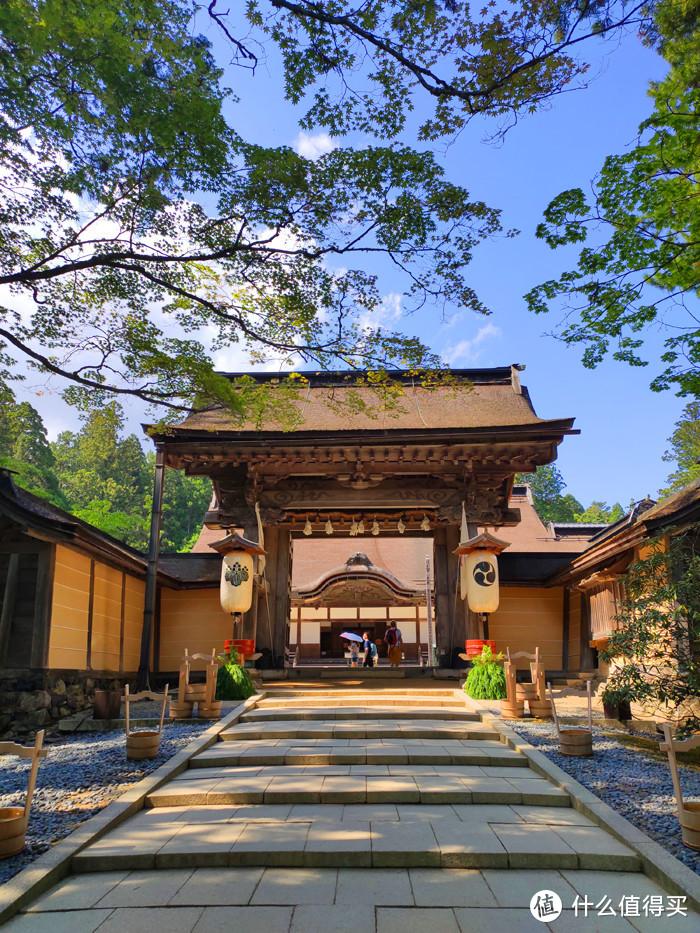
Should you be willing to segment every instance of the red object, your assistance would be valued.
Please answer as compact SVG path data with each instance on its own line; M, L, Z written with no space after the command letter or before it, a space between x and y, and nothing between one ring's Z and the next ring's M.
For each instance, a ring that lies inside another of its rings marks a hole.
M248 656L255 653L255 641L251 639L230 639L224 641L224 649L227 653L232 645L235 648L239 655Z
M465 653L470 657L475 657L480 655L484 647L488 645L495 654L495 641L491 640L465 640Z

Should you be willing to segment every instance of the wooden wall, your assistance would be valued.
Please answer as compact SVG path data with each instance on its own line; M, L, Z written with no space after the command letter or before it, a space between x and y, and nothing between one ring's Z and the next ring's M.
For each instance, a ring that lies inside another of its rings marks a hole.
M223 653L224 641L233 636L233 620L230 614L223 611L220 604L219 586L211 589L187 590L174 590L163 587L160 592L159 657L159 671L178 671L185 647L192 653L209 653L214 646ZM264 611L258 621L258 627L267 623Z
M58 544L56 548L48 663L49 668L83 669L87 668L88 623L89 619L92 560L89 556Z
M562 666L563 606L563 587L513 587L501 586L499 610L489 616L489 638L495 640L497 652L508 648L513 652L525 651L532 654L538 645L547 670L561 671ZM518 666L527 669L527 663L519 661Z
M133 672L138 668L145 585L143 580L88 556L83 552L61 545L56 545L48 660L48 667L111 672Z
M569 624L569 640L568 663L568 670L575 672L580 671L581 657L581 632L582 610L582 595L580 590L572 588L570 593Z

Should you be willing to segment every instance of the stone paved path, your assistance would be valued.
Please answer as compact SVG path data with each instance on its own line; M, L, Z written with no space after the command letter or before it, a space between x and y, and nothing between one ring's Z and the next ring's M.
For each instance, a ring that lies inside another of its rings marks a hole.
M479 719L451 689L412 695L411 690L266 698L220 735L220 742L191 759L190 768L150 795L147 808L73 857L73 875L5 925L8 933L141 933L322 933L490 933L494 931L599 931L691 931L697 918L640 916L619 917L621 897L667 899L664 891L641 873L637 855L571 807L569 795L530 769L526 757L501 743L499 734ZM560 894L565 910L557 920L542 924L529 911L531 896L546 888ZM572 908L577 895L595 904L608 897L618 916L577 916Z

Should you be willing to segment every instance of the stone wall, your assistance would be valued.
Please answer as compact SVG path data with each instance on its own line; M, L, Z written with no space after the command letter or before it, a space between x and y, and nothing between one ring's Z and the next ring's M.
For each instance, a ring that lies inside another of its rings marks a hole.
M22 738L43 728L47 729L60 719L92 707L95 689L106 689L122 690L126 682L135 683L135 674L126 674L102 676L92 671L58 670L49 671L22 669L0 671L0 738Z

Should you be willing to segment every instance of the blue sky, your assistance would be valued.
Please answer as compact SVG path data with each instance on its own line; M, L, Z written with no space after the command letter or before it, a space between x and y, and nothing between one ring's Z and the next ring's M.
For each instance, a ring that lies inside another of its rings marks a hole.
M515 362L527 365L521 381L528 387L538 415L546 418L575 417L582 436L564 439L557 463L572 494L587 506L592 499L623 503L655 494L671 470L660 458L685 403L670 393L653 394L647 386L657 371L653 364L640 370L610 361L591 372L582 367L578 353L544 333L556 326L555 316L535 317L527 312L522 296L532 287L564 270L576 254L572 251L552 251L533 235L547 202L563 189L580 186L586 190L606 155L622 151L635 140L636 126L651 111L646 91L649 79L662 76L665 63L631 35L617 47L606 45L593 54L592 73L600 73L586 90L559 96L547 110L520 122L498 147L480 142L494 127L486 121L473 123L448 147L435 150L449 178L467 188L471 195L503 210L503 228L515 227L523 232L516 239L501 239L476 248L467 280L493 313L487 317L458 312L445 324L438 312L427 309L409 318L404 317L389 273L382 280L382 290L387 296L387 325L417 335L457 368L500 366ZM323 134L300 134L296 112L282 101L280 72L276 60L261 63L255 76L240 71L233 73L240 102L229 109L233 124L247 137L268 145L293 145L306 156L326 149L330 142ZM52 436L78 423L74 413L52 392L36 397L28 387L19 392L40 410ZM128 425L136 432L145 413L131 408ZM651 359L658 359L661 338L653 333L649 339Z

